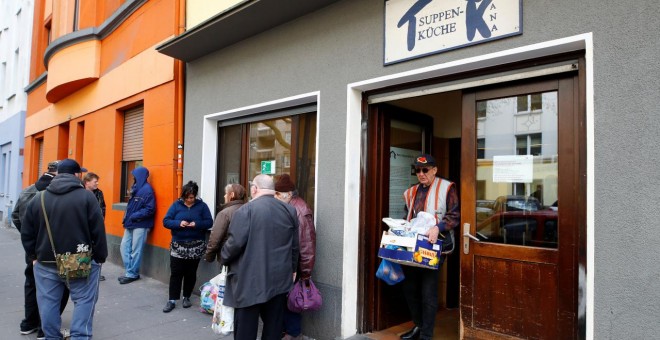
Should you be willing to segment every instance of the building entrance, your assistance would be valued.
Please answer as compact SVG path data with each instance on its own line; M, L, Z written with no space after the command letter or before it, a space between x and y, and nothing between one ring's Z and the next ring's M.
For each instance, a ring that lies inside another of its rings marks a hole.
M438 322L448 329L436 332L435 339L468 338L529 338L548 339L577 337L577 324L579 231L584 229L584 188L582 184L584 135L580 127L578 77L576 73L508 83L502 85L453 91L371 104L366 117L366 128L361 205L362 274L360 291L363 295L361 333L377 331L386 336L399 334L413 325L400 287L387 285L374 277L380 260L377 255L381 234L389 228L380 220L384 217L404 218L402 192L417 180L409 168L414 156L420 153L433 154L438 164L438 175L456 183L461 205L461 222L455 231L457 248L443 266L439 288ZM460 309L460 317L451 317L454 308Z

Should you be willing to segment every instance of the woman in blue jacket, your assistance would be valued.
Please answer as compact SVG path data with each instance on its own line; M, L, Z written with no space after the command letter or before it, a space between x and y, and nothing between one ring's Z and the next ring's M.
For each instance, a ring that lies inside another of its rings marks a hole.
M170 266L171 272L169 286L169 299L163 310L164 314L174 310L176 301L180 298L182 285L183 282L183 296L182 307L187 308L192 306L190 297L195 286L196 276L198 265L206 250L206 231L212 227L213 221L211 213L206 203L197 197L198 191L198 186L194 181L190 181L183 187L181 197L171 205L163 221L164 226L171 230L172 238L170 246Z

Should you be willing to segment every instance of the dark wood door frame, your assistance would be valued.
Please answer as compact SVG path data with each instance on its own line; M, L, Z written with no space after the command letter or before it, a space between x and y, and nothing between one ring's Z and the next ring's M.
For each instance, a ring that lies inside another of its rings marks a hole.
M358 333L364 333L384 328L386 322L380 298L388 287L374 276L380 261L377 255L382 233L387 228L381 220L386 217L389 206L389 156L389 151L385 152L383 148L389 148L389 128L391 119L402 120L418 124L422 126L432 127L432 120L429 116L424 117L418 113L397 108L395 109L385 104L368 106L363 110L362 153L363 165L361 169L360 228L359 258L362 262L359 268L358 313ZM432 129L428 128L425 133L424 148L430 152L432 137Z

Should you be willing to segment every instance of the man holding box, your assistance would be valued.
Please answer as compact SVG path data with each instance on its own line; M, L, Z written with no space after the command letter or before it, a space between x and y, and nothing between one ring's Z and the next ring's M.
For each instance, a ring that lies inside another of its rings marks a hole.
M405 191L403 196L406 206L406 220L410 220L416 217L419 212L424 211L436 216L437 224L429 229L426 235L431 243L436 243L440 234L447 232L446 238L450 238L449 231L459 225L460 219L459 201L454 183L441 178L436 177L437 167L435 160L431 155L424 154L415 158L413 165L419 182ZM403 282L403 291L415 326L407 332L401 335L401 339L432 339L436 314L438 306L438 296L439 270L430 269L408 266L403 266L405 278ZM445 254L440 259L439 269L444 261Z

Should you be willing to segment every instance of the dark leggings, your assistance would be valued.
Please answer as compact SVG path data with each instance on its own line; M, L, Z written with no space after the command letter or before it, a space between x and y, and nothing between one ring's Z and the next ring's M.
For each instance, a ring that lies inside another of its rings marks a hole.
M181 294L182 282L183 284L183 297L190 297L195 286L196 280L196 273L200 259L183 259L170 256L170 264L171 272L169 286L169 300L178 300Z

